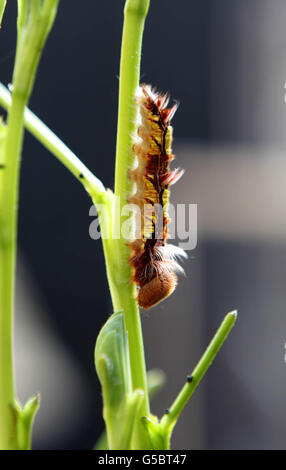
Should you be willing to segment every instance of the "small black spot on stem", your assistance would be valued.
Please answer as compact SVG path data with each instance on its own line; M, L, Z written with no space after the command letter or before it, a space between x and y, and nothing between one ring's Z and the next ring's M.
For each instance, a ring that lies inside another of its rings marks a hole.
M165 409L165 413L167 416L170 412L170 411L167 407L167 409Z
M192 375L188 375L187 378L187 382L190 383L193 381L193 376Z
M4 164L0 164L0 169L4 169L5 167L5 165Z
M84 178L84 176L81 172L81 174L79 174L79 178L82 179Z

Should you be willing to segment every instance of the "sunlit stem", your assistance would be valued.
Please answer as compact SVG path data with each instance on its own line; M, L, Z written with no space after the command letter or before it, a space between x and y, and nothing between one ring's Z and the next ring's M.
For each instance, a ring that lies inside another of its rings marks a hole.
M121 228L126 217L121 215L121 209L127 202L127 196L131 188L128 171L132 163L132 133L135 127L136 110L134 100L136 90L139 84L142 41L145 20L149 6L149 0L127 0L125 5L120 68L119 93L119 102L116 159L115 184L115 195L120 197L120 214L119 223ZM147 390L147 384L145 360L140 314L137 302L135 298L135 287L131 280L131 270L129 261L131 248L127 245L125 237L121 237L116 244L116 257L114 261L114 266L116 274L112 291L115 312L120 309L124 310L125 325L128 332L133 390L140 389L144 391L144 398L141 410L142 415L149 415L149 400ZM146 449L148 445L144 440L144 431L141 423L138 423L138 433L137 448Z

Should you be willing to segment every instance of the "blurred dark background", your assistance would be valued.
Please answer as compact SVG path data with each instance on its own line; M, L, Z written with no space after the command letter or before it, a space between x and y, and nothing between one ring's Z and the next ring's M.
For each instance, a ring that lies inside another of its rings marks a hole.
M181 103L174 121L174 148L179 166L186 168L186 175L173 192L172 202L198 203L198 248L189 254L186 270L175 295L143 317L143 323L148 367L162 367L169 378L165 389L154 403L154 411L159 414L168 406L201 354L226 312L235 308L239 309L239 322L189 405L174 435L174 448L284 448L286 443L285 310L286 233L285 218L285 139L286 119L284 97L286 76L285 31L286 3L282 0L194 0L175 3L170 0L152 0L144 35L141 80L169 93ZM87 449L92 447L102 429L100 390L94 369L93 352L96 335L111 311L101 243L88 237L90 201L80 185L38 142L27 133L23 153L19 225L19 272L16 323L17 388L22 399L39 389L42 394L42 404L34 431L34 449ZM112 188L116 133L119 60L121 43L123 0L89 1L61 0L58 15L42 58L30 106L108 187ZM0 36L0 59L1 81L6 85L11 82L16 36L16 4L16 0L8 2Z

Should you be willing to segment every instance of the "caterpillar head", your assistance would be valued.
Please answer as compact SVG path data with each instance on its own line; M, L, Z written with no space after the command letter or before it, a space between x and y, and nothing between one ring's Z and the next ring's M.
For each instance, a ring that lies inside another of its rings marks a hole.
M177 275L173 272L166 273L161 273L156 276L150 281L139 288L138 295L138 302L141 307L145 309L148 309L154 306L167 297L174 291L177 285Z

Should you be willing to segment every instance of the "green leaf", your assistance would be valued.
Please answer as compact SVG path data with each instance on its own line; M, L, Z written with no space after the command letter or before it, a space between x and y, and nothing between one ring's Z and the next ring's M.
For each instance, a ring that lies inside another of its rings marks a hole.
M169 437L167 431L161 427L160 422L157 416L153 415L148 415L150 416L142 418L142 422L148 434L151 446L150 449L155 450L164 450L169 449Z
M118 414L116 418L114 430L114 441L115 449L127 450L132 448L132 442L133 434L135 427L135 423L140 419L140 415L141 407L143 401L144 395L144 391L139 389L133 392L131 396L127 396L122 402L120 409L118 410Z
M102 386L103 402L103 413L106 426L108 445L109 449L115 449L122 448L123 442L130 442L129 429L126 430L122 425L134 418L134 411L137 410L140 399L140 393L133 394L130 367L128 337L124 324L124 318L122 312L117 312L111 316L101 330L96 342L95 353L95 364L98 376ZM132 414L130 410L133 410Z
M22 408L18 402L11 406L11 411L13 415L14 425L14 432L13 439L15 443L15 450L29 450L31 447L31 435L32 427L35 415L39 407L39 394L36 394L30 399L26 403L23 408Z
M162 370L158 369L153 369L149 371L148 371L147 375L148 387L148 391L149 397L150 399L154 397L161 389L164 386L166 379L165 373ZM108 450L108 446L106 430L104 430L98 439L94 448L94 450Z
M96 341L95 354L95 364L98 375L103 388L103 397L108 404L109 412L113 409L116 409L124 396L132 393L132 386L129 360L128 337L127 333L124 327L124 318L122 312L117 312L110 317L101 330Z

